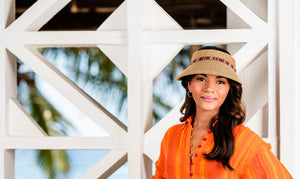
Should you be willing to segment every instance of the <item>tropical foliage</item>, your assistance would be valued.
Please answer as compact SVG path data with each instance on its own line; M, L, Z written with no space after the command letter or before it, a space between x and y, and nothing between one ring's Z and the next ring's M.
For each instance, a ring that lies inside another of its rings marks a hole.
M20 102L24 107L31 115L46 133L50 136L62 136L66 135L65 128L72 128L71 123L62 116L43 96L39 91L36 86L36 79L34 73L26 70L25 73L22 69L22 63L18 60L18 98ZM37 153L37 161L44 170L47 175L49 179L54 179L60 173L67 173L69 170L68 156L65 150L38 150Z
M100 104L107 108L110 106L116 106L111 112L119 118L121 110L126 112L122 115L126 116L127 102L127 79L119 70L105 55L102 51L97 48L44 48L39 50L46 58L51 57L51 63L59 68L62 63L66 71L64 74L80 87ZM28 69L24 71L25 65L20 61L18 61L18 92L19 100L24 107L33 117L48 135L53 136L66 136L69 128L73 128L71 123L52 105L46 99L39 90L37 86L36 74ZM178 91L178 82L174 79L180 70L188 65L189 61L189 47L185 47L154 81L153 94L153 113L154 121L161 119L174 105L174 101L166 93L170 90L174 92ZM57 178L63 173L67 174L70 169L68 152L62 150L41 150L37 152L37 161L47 174L49 179Z

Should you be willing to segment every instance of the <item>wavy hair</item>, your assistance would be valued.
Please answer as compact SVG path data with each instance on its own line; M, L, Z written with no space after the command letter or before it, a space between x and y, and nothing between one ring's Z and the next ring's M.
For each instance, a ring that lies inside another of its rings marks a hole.
M242 85L232 80L227 78L230 85L230 89L224 102L221 106L218 114L211 119L210 124L210 129L213 133L214 139L214 147L210 153L205 153L204 157L209 160L215 160L222 163L223 167L228 169L233 170L229 162L229 161L233 154L235 146L234 145L234 139L232 131L234 127L238 125L243 123L245 119L245 109L241 99L242 95ZM182 85L186 90L186 94L185 101L180 110L180 111L184 116L179 121L183 122L190 116L195 114L196 110L196 106L195 102L193 98L188 96L189 91L188 88L188 84L192 79L196 75L190 75L182 78Z

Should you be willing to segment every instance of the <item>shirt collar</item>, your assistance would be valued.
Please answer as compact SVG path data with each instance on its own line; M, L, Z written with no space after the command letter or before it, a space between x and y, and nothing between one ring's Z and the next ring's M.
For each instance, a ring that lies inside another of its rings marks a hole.
M190 116L186 119L184 124L182 128L184 129L187 125L190 125L191 127L193 119L193 115Z
M194 115L189 116L187 119L186 119L184 124L182 128L183 129L188 125L192 126L192 120L193 122ZM217 119L212 126L216 126L215 125L218 121L218 119Z

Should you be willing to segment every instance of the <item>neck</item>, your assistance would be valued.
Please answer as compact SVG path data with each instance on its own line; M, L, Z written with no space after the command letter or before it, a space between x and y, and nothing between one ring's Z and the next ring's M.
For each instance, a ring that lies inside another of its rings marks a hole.
M209 127L210 122L215 115L217 115L218 112L212 111L198 111L197 109L195 116L194 115L193 126L195 128L199 128L208 130L210 126Z

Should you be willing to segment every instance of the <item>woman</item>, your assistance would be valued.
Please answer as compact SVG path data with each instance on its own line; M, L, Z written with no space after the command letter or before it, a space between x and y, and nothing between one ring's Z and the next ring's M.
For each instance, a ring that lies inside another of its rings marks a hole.
M215 47L205 47L193 53L190 65L176 79L181 80L183 86L186 90L186 96L185 101L180 111L184 116L179 120L184 123L173 126L166 133L161 143L161 149L159 158L156 164L156 172L152 179L168 178L173 179L200 178L220 179L227 178L251 178L255 179L266 178L277 179L292 178L287 170L273 154L270 150L271 146L263 141L260 137L248 128L241 124L245 121L245 109L241 102L242 90L242 84L236 73L234 58L225 50Z

